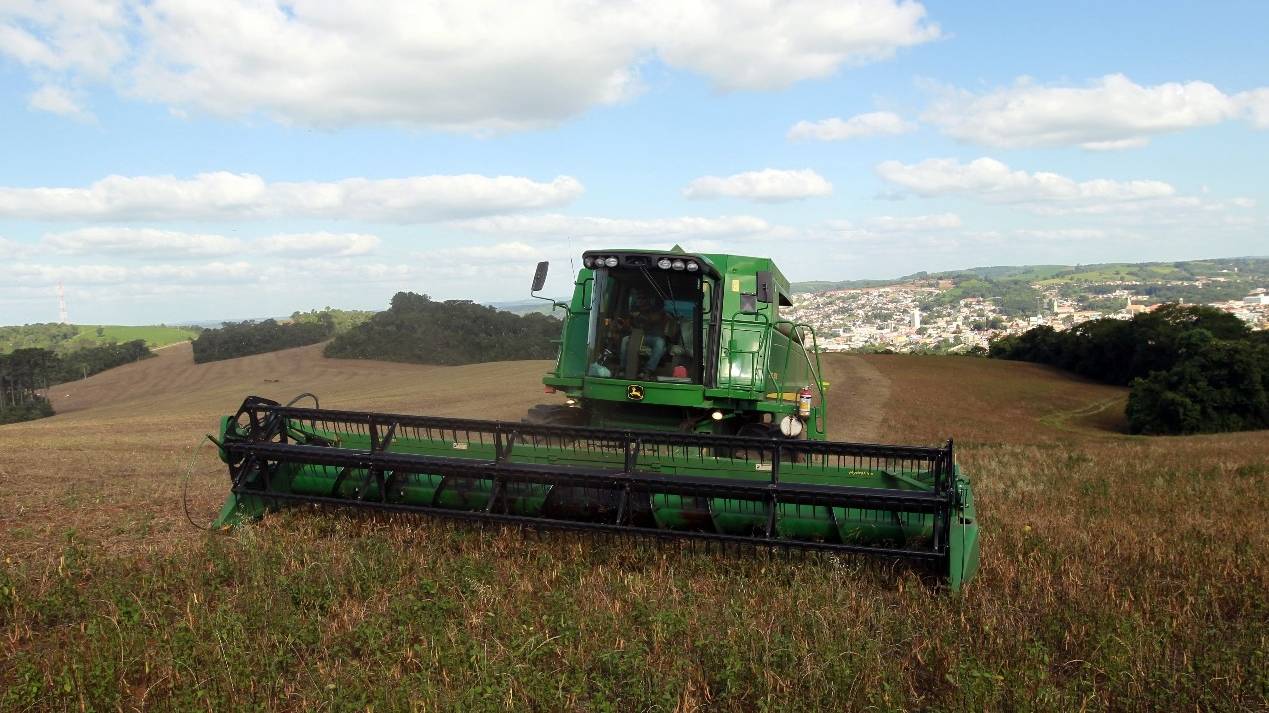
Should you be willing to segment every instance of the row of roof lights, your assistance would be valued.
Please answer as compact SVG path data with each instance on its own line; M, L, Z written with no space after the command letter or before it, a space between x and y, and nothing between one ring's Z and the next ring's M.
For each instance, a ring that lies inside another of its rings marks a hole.
M661 257L657 262L657 267L666 270L697 272L701 266L694 260L686 260L677 258ZM599 269L604 267L613 268L618 267L619 259L614 256L586 256L583 261L585 266L591 269Z

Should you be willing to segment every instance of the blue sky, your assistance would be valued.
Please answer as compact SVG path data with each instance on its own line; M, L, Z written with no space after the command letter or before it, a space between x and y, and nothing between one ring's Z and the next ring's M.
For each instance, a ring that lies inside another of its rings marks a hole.
M0 324L54 320L56 284L64 283L73 322L132 323L268 316L314 307L380 308L400 289L481 301L523 298L534 261L552 260L551 291L567 289L569 262L589 247L684 245L690 249L773 255L792 279L848 279L994 264L1161 260L1269 254L1269 190L1264 179L1269 152L1269 5L1262 3L908 3L883 0L762 2L498 3L475 2L387 3L373 15L312 2L54 0L0 6L0 263Z

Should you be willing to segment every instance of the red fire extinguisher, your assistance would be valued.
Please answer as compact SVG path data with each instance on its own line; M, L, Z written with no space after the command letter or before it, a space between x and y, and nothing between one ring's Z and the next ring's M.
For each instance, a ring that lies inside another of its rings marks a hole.
M808 385L801 388L798 394L798 415L804 419L809 417L812 403L813 393L812 388Z

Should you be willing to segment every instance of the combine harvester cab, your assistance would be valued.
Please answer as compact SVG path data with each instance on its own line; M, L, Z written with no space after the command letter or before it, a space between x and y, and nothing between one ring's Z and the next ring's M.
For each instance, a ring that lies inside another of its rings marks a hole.
M535 407L522 423L308 408L248 396L234 416L223 417L217 445L229 471L232 493L214 524L224 527L294 502L350 506L542 527L877 556L921 562L958 590L978 569L978 532L971 487L954 462L952 443L929 447L829 442L825 440L825 391L812 329L779 318L779 307L788 305L788 284L769 260L725 255L692 255L678 251L596 251L585 253L570 304L554 303L565 312L559 359L543 383L565 403ZM532 290L542 289L548 267L541 263Z

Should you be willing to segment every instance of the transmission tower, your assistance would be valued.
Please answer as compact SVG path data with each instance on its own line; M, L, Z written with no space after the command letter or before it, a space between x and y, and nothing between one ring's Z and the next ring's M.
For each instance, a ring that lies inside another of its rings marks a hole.
M60 280L57 287L59 323L64 324L68 324L69 322L64 289L62 282Z

